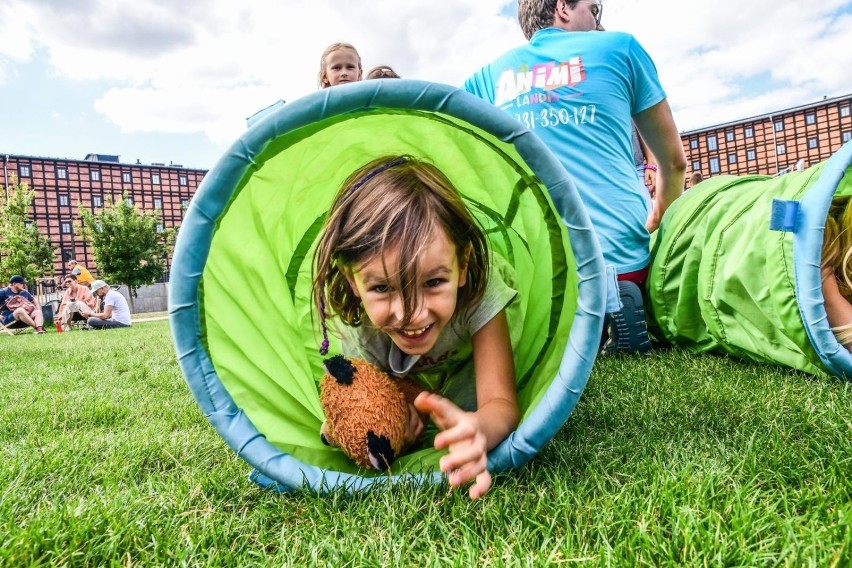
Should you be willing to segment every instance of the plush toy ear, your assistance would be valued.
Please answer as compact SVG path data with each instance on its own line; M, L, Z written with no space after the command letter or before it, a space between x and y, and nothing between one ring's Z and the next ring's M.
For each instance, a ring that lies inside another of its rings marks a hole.
M379 471L386 471L394 460L395 456L390 441L387 437L381 435L377 436L373 431L367 431L367 447L369 460L374 468Z
M326 372L340 384L347 385L351 385L353 381L355 373L355 368L350 361L341 355L336 355L326 359L323 362Z

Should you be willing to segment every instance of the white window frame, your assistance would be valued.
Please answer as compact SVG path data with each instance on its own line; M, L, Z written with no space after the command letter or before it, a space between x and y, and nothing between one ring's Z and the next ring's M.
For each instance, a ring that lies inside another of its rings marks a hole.
M709 151L714 151L718 149L718 143L717 136L714 134L706 136L707 146Z

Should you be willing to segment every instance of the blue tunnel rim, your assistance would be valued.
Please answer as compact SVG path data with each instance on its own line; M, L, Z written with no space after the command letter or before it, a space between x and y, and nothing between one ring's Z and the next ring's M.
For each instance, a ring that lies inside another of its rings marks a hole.
M833 375L852 380L852 354L837 341L828 323L822 291L821 266L824 228L833 197L841 180L852 163L852 142L847 142L828 159L818 179L802 198L797 227L793 235L793 250L795 281L797 301L807 336L820 359Z
M388 477L369 477L328 470L301 461L271 445L238 407L219 378L201 339L200 284L218 219L224 213L233 194L270 141L290 131L339 115L361 110L381 108L435 112L460 119L514 146L517 152L546 187L568 231L570 245L576 259L578 280L578 303L568 341L557 372L543 396L520 426L489 454L489 470L495 473L522 466L543 448L569 417L584 389L596 357L606 302L606 280L602 255L588 215L565 168L535 135L520 125L510 115L455 87L423 81L396 79L367 81L318 91L275 110L255 124L238 139L207 174L190 203L176 243L169 290L169 318L179 363L189 388L214 429L241 458L257 470L252 478L260 484L282 490L308 488L319 493L340 486L354 490L387 483ZM392 477L432 483L442 478L436 471Z

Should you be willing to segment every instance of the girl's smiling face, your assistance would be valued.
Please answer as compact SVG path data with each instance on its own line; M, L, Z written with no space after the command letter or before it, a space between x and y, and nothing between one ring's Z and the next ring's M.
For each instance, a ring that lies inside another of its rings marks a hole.
M400 350L410 355L423 355L430 351L455 312L459 288L465 285L467 257L459 259L455 244L451 242L444 230L437 228L419 258L421 278L416 284L417 296L415 304L416 308L410 322L403 326L403 301L398 277L386 274L384 266L393 274L399 265L399 246L394 247L381 256L359 263L347 278L354 294L361 300L365 312L374 326L387 333Z
M362 71L358 54L352 50L347 48L342 48L334 50L326 57L325 68L325 76L323 80L323 87L327 87L361 80Z

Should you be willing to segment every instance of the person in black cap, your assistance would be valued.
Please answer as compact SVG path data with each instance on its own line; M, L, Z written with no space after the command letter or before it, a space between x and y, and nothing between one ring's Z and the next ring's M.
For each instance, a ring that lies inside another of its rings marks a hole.
M14 275L9 280L9 286L0 290L0 320L5 326L17 321L34 328L36 334L44 334L42 309L38 302L26 289L27 281L22 275Z

